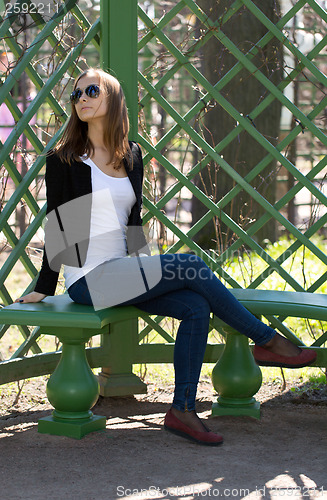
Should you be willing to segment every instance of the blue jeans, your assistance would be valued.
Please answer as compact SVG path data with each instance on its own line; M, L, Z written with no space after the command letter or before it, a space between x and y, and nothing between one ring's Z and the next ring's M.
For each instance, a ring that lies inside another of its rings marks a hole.
M240 304L204 262L201 258L190 254L166 254L160 256L162 271L162 277L157 285L135 298L121 303L120 305L133 305L148 313L171 317L181 320L176 339L174 353L175 387L173 406L182 411L191 411L195 409L196 391L207 342L210 314L212 312L230 326L251 339L258 345L263 345L273 338L276 332L259 320ZM79 303L93 305L84 276L68 288L68 292L72 300Z

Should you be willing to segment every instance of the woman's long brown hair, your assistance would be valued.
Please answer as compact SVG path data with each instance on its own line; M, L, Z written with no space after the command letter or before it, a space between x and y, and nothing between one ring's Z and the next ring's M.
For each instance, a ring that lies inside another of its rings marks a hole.
M124 158L127 162L129 168L132 168L132 156L128 140L129 124L128 114L124 94L120 84L116 78L101 69L89 68L76 78L73 89L76 89L78 82L83 76L95 74L100 80L100 92L106 92L108 109L104 131L104 143L111 155L108 163L114 162L114 168L118 169L121 165ZM76 112L75 106L72 103L72 111L62 136L54 149L60 159L71 164L72 161L80 161L80 157L84 155L91 156L94 154L94 146L88 136L88 124L80 120Z

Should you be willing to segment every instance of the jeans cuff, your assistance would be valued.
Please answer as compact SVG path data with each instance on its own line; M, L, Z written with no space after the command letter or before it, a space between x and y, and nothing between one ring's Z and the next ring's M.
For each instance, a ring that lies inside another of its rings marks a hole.
M195 404L197 388L197 384L193 383L175 383L174 397L172 406L177 409L184 412L187 411L195 411Z
M187 407L186 409L185 405L181 407L182 406L178 404L173 402L171 406L180 411L184 412L188 412L195 411L195 402L192 408Z
M266 344L268 342L275 336L277 332L276 331L271 329L271 330L272 331L265 335L264 339L256 342L254 343L258 346L262 346Z

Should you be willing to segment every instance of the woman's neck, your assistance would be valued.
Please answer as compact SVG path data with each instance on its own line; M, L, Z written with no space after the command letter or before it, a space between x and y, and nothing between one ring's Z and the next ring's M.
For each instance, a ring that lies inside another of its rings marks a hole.
M90 123L89 121L88 126L88 136L92 143L95 149L106 149L103 138L103 127L102 123L96 122L98 123Z

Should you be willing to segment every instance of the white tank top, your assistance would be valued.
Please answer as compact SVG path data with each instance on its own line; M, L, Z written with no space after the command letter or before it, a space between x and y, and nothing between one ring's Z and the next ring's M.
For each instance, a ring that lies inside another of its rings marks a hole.
M129 216L132 208L136 201L136 197L132 186L128 177L119 178L110 176L101 171L90 158L81 157L82 161L91 167L92 195L92 201L89 245L86 260L83 267L79 268L68 266L64 266L64 275L66 288L69 288L76 281L96 267L104 262L113 258L119 258L127 255L126 234L126 229Z

